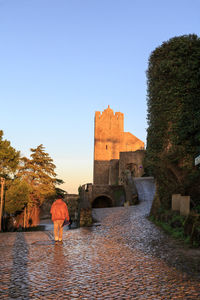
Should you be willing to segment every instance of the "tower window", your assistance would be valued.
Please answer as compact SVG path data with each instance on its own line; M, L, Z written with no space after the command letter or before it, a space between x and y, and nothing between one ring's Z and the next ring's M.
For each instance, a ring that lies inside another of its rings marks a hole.
M108 148L106 144L106 146L106 151Z

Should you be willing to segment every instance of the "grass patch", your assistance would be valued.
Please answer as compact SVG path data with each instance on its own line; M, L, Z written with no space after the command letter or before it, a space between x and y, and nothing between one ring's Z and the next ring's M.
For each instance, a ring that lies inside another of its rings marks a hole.
M150 222L151 221L159 227L163 229L166 233L174 238L182 241L187 244L191 244L190 237L190 236L185 235L184 230L184 224L185 218L181 216L167 213L166 215L161 217L161 220L156 217L152 216L149 217Z

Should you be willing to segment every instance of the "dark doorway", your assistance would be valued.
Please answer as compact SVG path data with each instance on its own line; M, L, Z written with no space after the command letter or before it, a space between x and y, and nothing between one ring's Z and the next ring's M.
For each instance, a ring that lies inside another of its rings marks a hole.
M92 208L99 208L112 207L113 205L112 206L112 201L109 197L105 196L100 196L96 198L95 199L92 204Z

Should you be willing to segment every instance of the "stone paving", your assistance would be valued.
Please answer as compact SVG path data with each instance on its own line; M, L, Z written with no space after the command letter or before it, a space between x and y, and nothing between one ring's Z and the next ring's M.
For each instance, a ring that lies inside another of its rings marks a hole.
M93 214L97 221L96 226L65 231L63 244L54 244L52 231L34 232L0 233L0 299L105 299L200 299L200 272L199 268L200 258L198 250L196 250L196 264L191 263L191 257L172 240L145 218L149 211L149 201L142 201L138 206L94 209Z

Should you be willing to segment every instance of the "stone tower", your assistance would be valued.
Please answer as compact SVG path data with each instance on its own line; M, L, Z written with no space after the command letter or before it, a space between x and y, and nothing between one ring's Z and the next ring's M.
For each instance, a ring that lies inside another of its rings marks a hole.
M115 168L115 165L118 163L120 152L124 152L135 151L140 149L144 149L144 143L132 134L128 132L124 132L124 114L120 112L114 113L112 109L108 106L102 113L98 111L95 114L95 120L94 143L94 163L93 184L109 184L109 171L110 167Z

